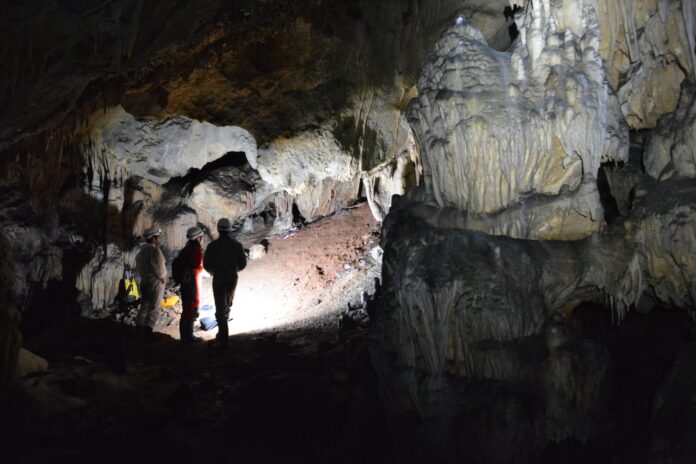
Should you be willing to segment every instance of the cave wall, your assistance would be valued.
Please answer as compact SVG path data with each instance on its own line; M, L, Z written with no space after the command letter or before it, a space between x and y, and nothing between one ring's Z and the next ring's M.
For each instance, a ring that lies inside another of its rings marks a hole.
M123 264L132 261L138 235L153 222L164 227L168 254L183 245L185 228L198 223L211 231L218 216L233 217L249 242L293 226L293 209L309 221L333 213L363 195L377 218L384 221L385 276L373 308L373 358L385 402L399 432L434 449L453 451L445 459L475 456L483 462L533 460L548 442L590 439L600 419L610 361L603 345L568 326L576 308L587 299L605 304L617 324L629 314L662 302L693 312L695 265L693 116L694 98L694 5L688 0L595 1L527 0L510 20L501 14L508 1L311 1L179 2L118 0L97 5L84 1L66 3L29 1L13 5L0 20L6 39L0 43L0 98L6 109L0 116L0 215L15 266L13 300L19 308L40 307L57 290L78 303L77 313L99 315L113 299ZM603 164L621 216L608 225L598 185L598 171ZM665 395L689 382L681 363L662 387ZM662 416L673 404L666 400L655 411L655 426L669 422ZM2 361L11 366L16 356L11 334ZM165 146L174 132L185 149ZM243 154L245 162L224 161L230 152ZM69 317L76 308L61 306L59 318ZM513 22L519 36L512 43L508 31Z
M9 258L9 245L4 235L0 237L0 251L4 257L0 262L0 397L6 398L7 392L15 378L18 356L22 341L22 337L19 331L20 316L15 305L13 288L14 278L14 271L12 262Z
M169 254L182 244L185 227L198 223L212 231L217 216L228 215L239 222L251 238L259 234L259 217L273 209L276 218L261 228L273 231L291 227L293 207L309 222L332 213L363 197L380 221L387 214L393 194L403 194L421 178L420 156L405 114L423 58L445 22L464 10L500 49L508 46L507 24L501 14L505 2L439 0L431 2L304 2L294 5L274 1L224 2L140 2L123 0L96 6L87 1L64 4L28 1L14 6L0 21L7 38L0 47L4 71L0 92L8 110L2 116L0 185L21 193L27 208L23 215L36 217L39 224L55 209L61 233L52 239L12 243L15 260L49 248L54 263L61 261L65 242L99 252L101 259L79 258L82 268L74 278L83 301L102 309L112 302L114 287L99 282L116 278L117 265L101 266L129 260L140 232L156 222L169 232L164 245ZM235 186L216 178L175 180L214 162L230 152L243 152L260 177L243 169L228 175L238 179ZM17 271L19 307L25 308L33 297L27 268ZM48 266L41 281L57 280L61 268ZM16 219L6 219L3 224L21 231ZM240 174L252 176L242 182Z
M693 11L691 2L617 2L530 0L513 16L520 36L504 54L491 48L480 31L464 16L449 23L426 60L408 115L422 157L424 184L394 202L383 224L384 267L382 284L372 308L372 354L384 401L399 436L424 446L423 456L434 456L446 462L538 462L552 448L579 442L596 451L625 457L639 449L645 462L689 462L681 450L689 449L689 432L669 437L666 415L677 414L686 431L696 423L690 409L678 409L688 388L682 360L690 358L690 347L664 361L674 364L672 374L660 373L642 400L641 434L622 438L634 443L619 451L603 441L617 438L614 421L624 413L610 404L619 368L609 343L575 326L587 301L602 308L608 314L606 331L611 332L632 314L678 308L691 326L696 308L692 295L696 287L693 158L691 143L693 83ZM617 204L608 223L597 176L602 165ZM652 404L660 382L675 395Z

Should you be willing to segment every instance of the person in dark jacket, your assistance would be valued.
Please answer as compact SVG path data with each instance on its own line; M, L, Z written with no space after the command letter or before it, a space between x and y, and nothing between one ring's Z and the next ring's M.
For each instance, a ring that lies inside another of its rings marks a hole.
M228 318L238 280L238 272L246 267L247 261L242 245L231 236L232 226L230 221L225 217L218 221L217 226L219 237L209 244L205 252L203 265L206 271L214 277L212 285L216 309L215 315L218 326L218 332L215 345L221 348L227 347L229 335Z
M201 338L193 335L193 326L198 314L200 303L200 294L203 265L203 253L201 243L203 236L203 230L199 227L192 227L187 230L187 235L188 241L182 252L187 271L184 280L180 286L182 305L182 312L180 320L180 341L187 344L200 342Z

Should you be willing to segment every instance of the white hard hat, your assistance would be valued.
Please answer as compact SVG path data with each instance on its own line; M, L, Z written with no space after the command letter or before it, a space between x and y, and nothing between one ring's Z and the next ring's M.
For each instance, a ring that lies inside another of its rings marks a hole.
M228 232L232 230L232 225L229 219L225 218L221 218L217 223L217 227L220 232Z
M186 235L188 239L193 239L203 234L203 230L199 227L198 226L194 226L194 227L189 228L186 233Z
M153 226L144 231L143 235L146 240L148 240L155 236L158 236L162 234L162 230L158 228Z

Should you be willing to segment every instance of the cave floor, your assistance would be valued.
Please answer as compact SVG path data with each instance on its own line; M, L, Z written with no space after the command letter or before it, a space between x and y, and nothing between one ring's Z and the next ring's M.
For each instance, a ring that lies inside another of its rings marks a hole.
M373 254L379 239L379 227L365 203L270 240L267 255L250 263L241 274L230 321L230 350L218 353L207 343L186 346L177 341L180 305L164 310L156 333L150 339L136 333L128 323L136 311L97 319L78 318L28 338L24 347L48 360L49 369L21 379L21 390L8 408L10 450L23 462L75 461L104 462L118 461L193 462L216 460L243 463L288 462L384 462L395 456L377 393L377 385L367 350L367 315L364 305L365 294L374 292L374 279L380 277L381 259ZM201 304L213 304L209 280L205 279ZM215 329L196 333L207 341L215 337Z
M340 328L232 336L230 350L218 353L207 344L185 346L162 333L149 338L134 333L129 327L107 320L80 319L33 339L30 348L50 361L50 370L23 378L23 392L8 411L13 423L10 436L11 450L22 462L77 461L104 462L153 459L157 462L195 462L219 459L228 462L384 462L394 455L377 395L375 378L370 366L365 325L358 324Z
M366 202L268 240L266 255L256 260L249 260L247 267L240 274L231 314L230 331L232 335L285 330L297 330L335 325L344 311L364 306L365 294L372 295L375 290L375 279L381 279L381 258L379 251L380 224L374 219ZM165 311L157 330L178 339L178 323L181 307L180 302ZM211 278L204 273L200 308L214 309ZM207 340L215 338L217 328L207 331L201 331L196 334ZM137 311L133 310L127 317L131 324Z

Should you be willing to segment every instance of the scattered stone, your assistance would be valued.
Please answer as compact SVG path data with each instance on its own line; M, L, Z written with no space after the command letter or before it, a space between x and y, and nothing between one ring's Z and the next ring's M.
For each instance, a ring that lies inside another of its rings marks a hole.
M41 357L23 348L22 347L19 351L16 370L18 378L21 378L34 373L44 372L48 369L49 365L48 361Z
M266 255L266 248L261 244L255 244L257 245L252 245L249 249L249 259L252 260L256 260L260 259Z

